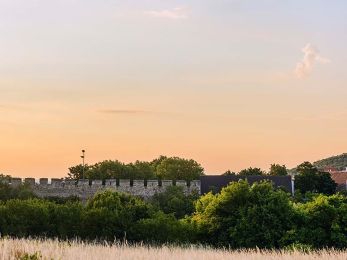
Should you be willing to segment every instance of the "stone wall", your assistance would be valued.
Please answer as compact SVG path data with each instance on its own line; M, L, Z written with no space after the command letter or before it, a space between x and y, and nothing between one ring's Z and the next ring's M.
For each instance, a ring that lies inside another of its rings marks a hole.
M109 179L104 181L100 180L94 180L90 182L89 180L77 180L79 181L70 180L54 179L42 178L36 183L34 178L26 178L23 180L19 178L12 178L9 184L15 186L24 182L30 185L37 196L42 197L62 197L77 196L83 200L86 200L91 197L97 192L109 189L116 191L123 192L142 197L146 199L151 197L156 193L160 193L166 190L166 188L173 185L182 186L185 194L189 194L194 191L198 192L200 195L200 181L198 180L191 181L189 185L186 181L178 180L175 182L168 180L164 180L160 181L156 180L127 180L121 179L117 181L116 179Z

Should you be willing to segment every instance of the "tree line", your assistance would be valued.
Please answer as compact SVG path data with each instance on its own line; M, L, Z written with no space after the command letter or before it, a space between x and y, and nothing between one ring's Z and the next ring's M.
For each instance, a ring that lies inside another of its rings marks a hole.
M91 165L77 165L69 168L68 179L99 179L103 180L108 179L143 179L147 180L152 179L183 180L189 181L197 179L204 174L204 168L195 160L176 157L161 156L149 162L141 161L136 161L133 163L123 163L117 160L107 160ZM242 170L237 173L229 170L223 173L224 176L233 175L245 176L258 175L286 176L290 172L295 178L295 184L296 188L304 192L318 192L326 194L331 194L335 193L337 185L331 177L329 173L321 171L315 166L309 162L304 162L292 170L288 170L285 165L275 164L271 164L269 171L267 172L259 168L254 168L250 167Z
M310 162L305 161L294 168L296 169L291 170L291 174L295 180L295 188L299 191L300 195L302 193L310 192L328 194L334 194L336 191L337 185L330 175L330 173L322 171ZM278 176L285 176L290 174L285 165L273 164L270 167L269 172L265 172L259 168L253 168L251 167L240 171L238 174L230 171L225 172L223 175L237 175L244 176L259 175L263 176L267 175Z
M147 180L154 179L183 180L189 181L197 179L204 174L204 170L200 164L194 160L175 157L161 156L149 162L143 161L136 161L133 163L124 163L117 160L107 160L91 165L86 165L84 166L80 164L75 166L70 167L67 178L72 179L98 179L102 180L109 179L143 179Z

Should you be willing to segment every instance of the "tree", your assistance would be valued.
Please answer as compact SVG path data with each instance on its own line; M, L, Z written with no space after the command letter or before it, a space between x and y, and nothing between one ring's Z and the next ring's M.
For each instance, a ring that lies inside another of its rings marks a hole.
M189 181L197 179L204 174L204 170L199 163L191 159L190 160L184 159L177 157L171 157L162 160L156 167L156 174L159 179L180 180L185 180Z
M81 179L83 178L83 172L86 173L90 168L87 164L83 166L82 164L78 164L80 165L73 166L67 169L69 170L68 175L68 179L76 180ZM86 176L86 175L84 176L85 178Z
M210 193L201 197L196 204L196 210L191 219L192 224L196 226L200 241L211 243L220 246L229 246L233 248L252 248L256 247L263 248L276 248L280 247L282 238L286 232L292 229L293 225L293 217L294 212L289 199L289 195L283 191L279 190L275 190L270 182L266 182L256 183L250 186L247 181L241 181L232 183L226 187L218 194L214 195Z
M301 203L296 206L297 213L295 219L295 226L297 227L287 234L284 239L286 243L298 243L308 245L314 248L324 248L328 247L341 248L346 248L347 244L347 232L346 228L347 224L347 202L345 197L341 195L336 195L328 196L320 194L320 195L313 197L312 201L305 203Z
M28 184L22 184L14 187L10 185L7 183L1 183L0 181L0 200L5 201L13 199L23 199L23 200L31 198L35 198L36 196L33 192L31 188Z
M96 238L104 238L108 239L121 238L125 238L127 231L129 231L132 225L141 219L150 217L150 212L151 208L149 204L140 199L130 195L109 190L107 190L97 194L91 199L87 203L85 215L83 221L84 231L84 237L95 239ZM133 237L126 237L131 240Z
M136 163L132 163L128 165L133 168L134 174L136 179L143 179L147 180L152 179L156 179L156 178L153 165L149 162L139 161L134 162Z
M149 218L140 220L132 227L131 232L132 236L136 238L137 241L143 241L153 243L159 243L193 243L194 231L190 224L184 221L178 220L171 214L165 214L161 211L157 211Z
M270 168L269 175L278 176L284 176L288 175L287 169L285 165L273 164L271 164Z
M167 156L160 155L159 157L151 161L150 163L155 170L159 164L164 160L168 158Z
M317 173L318 170L314 165L307 161L306 161L302 163L296 167L296 170L298 174L313 174Z
M331 177L332 176L328 173L318 171L318 170L315 166L308 162L305 162L297 166L296 170L298 174L295 177L295 184L296 188L300 190L302 193L311 192L328 194L332 194L336 192L337 185Z
M249 167L251 168L244 169L239 172L239 175L244 176L259 175L265 175L265 172L263 171L259 168L255 168Z
M153 206L167 214L174 214L175 217L179 219L184 217L186 215L191 215L194 211L194 201L198 199L199 195L198 193L188 194L190 195L185 195L183 191L183 187L179 186L169 186L164 193L158 193L153 196L150 201Z
M234 172L230 172L232 171L228 170L221 175L223 176L234 176L237 174Z
M86 165L85 168L85 173L84 177L88 179L99 179L103 180L108 179L143 179L147 180L151 179L188 180L186 181L197 179L203 174L204 170L196 161L184 159L177 157L172 157L160 156L160 157L150 162L140 161L136 161L133 163L126 164L116 160L108 160L102 161L90 166ZM81 165L77 165L69 168L68 179L82 179L83 166Z
M97 164L92 165L86 174L87 178L92 179L103 179L101 180L118 178L125 179L130 179L132 168L117 160L104 160L104 161L96 163Z
M316 187L318 192L321 193L329 195L333 194L336 192L337 184L332 178L330 174L331 173L323 172L318 172L317 175L317 185Z

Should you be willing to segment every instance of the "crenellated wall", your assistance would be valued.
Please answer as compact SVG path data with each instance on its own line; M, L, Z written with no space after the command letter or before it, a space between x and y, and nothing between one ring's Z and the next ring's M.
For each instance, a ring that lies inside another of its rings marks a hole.
M91 197L96 193L103 190L108 189L127 193L145 198L149 198L156 193L160 193L166 190L167 187L173 185L182 186L185 194L189 194L194 191L198 192L200 195L200 180L191 181L189 185L186 181L178 180L175 182L168 180L164 180L160 181L156 180L137 180L121 179L117 181L116 179L109 179L104 181L100 180L94 180L90 182L89 180L77 180L79 181L58 179L53 178L50 180L47 178L40 178L36 184L35 178L26 178L22 180L21 178L12 178L9 185L17 186L24 182L30 185L37 196L42 197L62 197L77 196L83 200L85 200Z

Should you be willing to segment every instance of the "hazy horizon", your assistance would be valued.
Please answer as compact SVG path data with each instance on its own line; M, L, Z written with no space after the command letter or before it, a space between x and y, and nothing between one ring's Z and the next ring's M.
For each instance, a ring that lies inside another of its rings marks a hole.
M192 158L202 164L207 174L218 174L227 170L238 171L244 168L257 167L267 170L271 163L285 164L291 168L304 161L313 161L346 152L347 112L346 100L347 94L346 54L347 38L347 2L342 0L309 0L305 1L245 0L128 1L54 0L0 0L0 173L23 177L64 177L69 167L80 163L80 150L86 149L86 162L90 164L107 159L117 159L121 161L150 160L162 155Z

